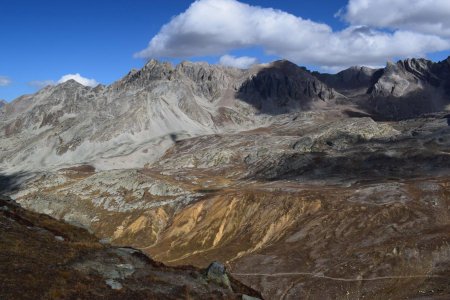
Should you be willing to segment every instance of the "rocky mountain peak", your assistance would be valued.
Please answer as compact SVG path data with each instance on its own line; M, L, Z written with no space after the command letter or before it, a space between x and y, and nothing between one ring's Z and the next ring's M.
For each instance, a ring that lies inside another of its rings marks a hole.
M303 71L307 72L307 70L305 67L301 67L292 62L288 60L277 60L267 65L267 68L278 69L284 72L298 72L302 70Z
M174 70L174 69L173 65L169 62L161 62L157 60L153 59L152 58L141 70L141 72L143 76L150 80L161 79L165 79L169 77L170 75Z
M226 91L235 87L236 83L245 72L246 71L230 67L219 65L209 64L205 62L183 62L176 66L176 78L182 80L189 82L195 93L207 98L211 102L220 98Z
M294 110L299 110L310 109L313 104L317 101L326 101L334 98L336 94L332 89L311 74L306 68L298 66L286 60L282 60L252 68L250 76L243 82L238 91L238 98L246 102L251 104L260 111L272 114L277 114L281 112L286 112Z
M133 69L124 77L110 86L112 90L117 91L123 91L128 89L141 88L148 86L150 82L160 80L170 80L174 69L173 65L169 62L161 62L155 59L151 59L139 70Z
M91 89L91 87L87 86L84 85L80 83L73 79L70 79L66 81L58 84L55 86L54 86L53 90L70 89L77 89L82 88Z
M372 97L401 97L422 87L421 80L426 80L427 74L429 70L427 62L425 60L407 59L396 63L388 62L385 69L383 70L383 74L375 84L371 92Z
M397 64L398 67L403 70L412 74L419 79L424 80L428 80L433 74L430 73L433 63L433 62L422 58L420 59L411 58L401 61L400 60Z
M224 79L224 76L231 68L218 65L212 65L205 62L189 62L185 61L176 66L176 70L179 75L184 75L195 82L207 81L222 80Z
M82 84L73 79L70 79L64 82L59 84L59 86L69 87L72 86L83 86Z
M171 70L174 68L171 62L162 62L153 58L146 63L142 69L144 70L161 69L167 69Z
M391 119L398 119L409 118L423 114L440 111L450 102L450 86L449 82L450 74L450 70L449 65L445 62L441 62L435 63L429 60L421 58L417 59L412 58L399 61L396 63L388 63L380 76L369 90L371 100L366 104L366 108L382 118Z
M348 96L363 95L367 93L372 84L374 84L379 77L382 72L382 69L375 69L367 67L361 66L354 66L340 72L336 74L323 74L316 72L313 73L316 77L344 95Z

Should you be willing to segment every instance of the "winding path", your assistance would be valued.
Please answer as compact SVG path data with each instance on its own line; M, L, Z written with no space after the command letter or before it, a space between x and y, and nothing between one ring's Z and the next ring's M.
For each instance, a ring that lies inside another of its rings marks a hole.
M393 279L400 279L423 278L445 278L444 276L432 275L420 275L398 276L387 276L364 278L350 278L332 277L314 273L302 272L287 272L283 273L231 273L231 275L241 277L247 276L252 277L260 276L267 277L273 277L296 276L309 276L317 278L338 281L354 282L355 281L371 281Z

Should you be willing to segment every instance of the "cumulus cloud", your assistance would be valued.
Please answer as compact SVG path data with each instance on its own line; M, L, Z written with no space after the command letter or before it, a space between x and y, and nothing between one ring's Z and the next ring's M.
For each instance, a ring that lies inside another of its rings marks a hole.
M10 78L6 76L0 76L0 86L7 86L11 84L12 82Z
M341 31L335 31L328 25L307 20L280 10L249 5L233 0L197 0L186 11L175 17L168 23L162 27L159 33L151 39L147 48L139 52L134 56L145 58L165 57L180 58L211 55L223 55L232 50L250 47L262 47L268 55L274 55L291 60L299 64L315 65L330 68L339 66L360 65L383 65L386 60L401 57L424 56L426 53L450 49L450 41L440 36L404 29L388 32L362 25L358 22ZM366 0L360 2L375 2ZM400 0L390 0L395 2Z
M352 24L375 26L374 27L408 30L428 34L432 34L446 38L450 38L450 0L350 0L348 4L344 10L340 12L341 16Z
M99 84L95 79L91 79L83 77L78 73L74 74L68 74L61 77L58 81L58 83L62 83L67 81L70 80L74 80L79 83L85 86L95 87L96 86Z
M245 69L257 63L258 63L258 59L253 57L244 56L240 57L236 57L231 55L222 55L224 56L220 57L219 62L221 65Z

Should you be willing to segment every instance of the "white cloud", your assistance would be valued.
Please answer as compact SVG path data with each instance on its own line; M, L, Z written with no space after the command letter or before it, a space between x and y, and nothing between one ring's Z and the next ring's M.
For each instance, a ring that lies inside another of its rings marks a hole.
M334 32L330 26L304 19L282 11L269 8L263 8L242 3L235 0L197 0L186 11L175 17L168 23L162 27L159 33L151 39L147 48L134 55L142 58L169 57L184 58L188 57L212 55L223 55L231 50L252 47L262 47L267 54L274 55L291 60L299 64L327 67L358 65L383 65L386 60L402 57L423 56L431 52L450 49L450 41L436 35L415 32L410 30L400 30L390 33L370 28L366 26L351 26L341 31ZM368 0L360 2L371 2Z
M244 56L240 57L236 57L231 55L222 55L224 56L220 57L219 62L221 65L245 69L253 65L258 63L258 59L253 57Z
M0 76L0 86L4 86L2 87L10 85L12 82L10 78L6 76Z
M99 83L94 79L90 79L83 77L78 73L74 74L68 74L61 77L58 81L58 83L62 83L67 81L70 80L74 80L83 85L86 86L94 87L98 85Z
M339 14L352 24L361 24L383 28L387 28L407 30L428 34L432 34L446 38L450 37L450 0L350 0L345 9Z

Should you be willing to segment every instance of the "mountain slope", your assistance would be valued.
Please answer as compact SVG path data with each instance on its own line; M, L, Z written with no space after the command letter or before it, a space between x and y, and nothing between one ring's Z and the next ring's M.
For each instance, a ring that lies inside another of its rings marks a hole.
M2 246L0 250L0 298L5 299L90 299L94 298L123 299L244 299L245 295L260 297L258 293L240 283L225 273L221 274L217 269L220 265L216 263L206 270L201 270L189 266L173 268L154 261L136 249L113 247L98 242L96 238L85 230L58 221L49 217L26 211L4 197L0 195L0 239Z

